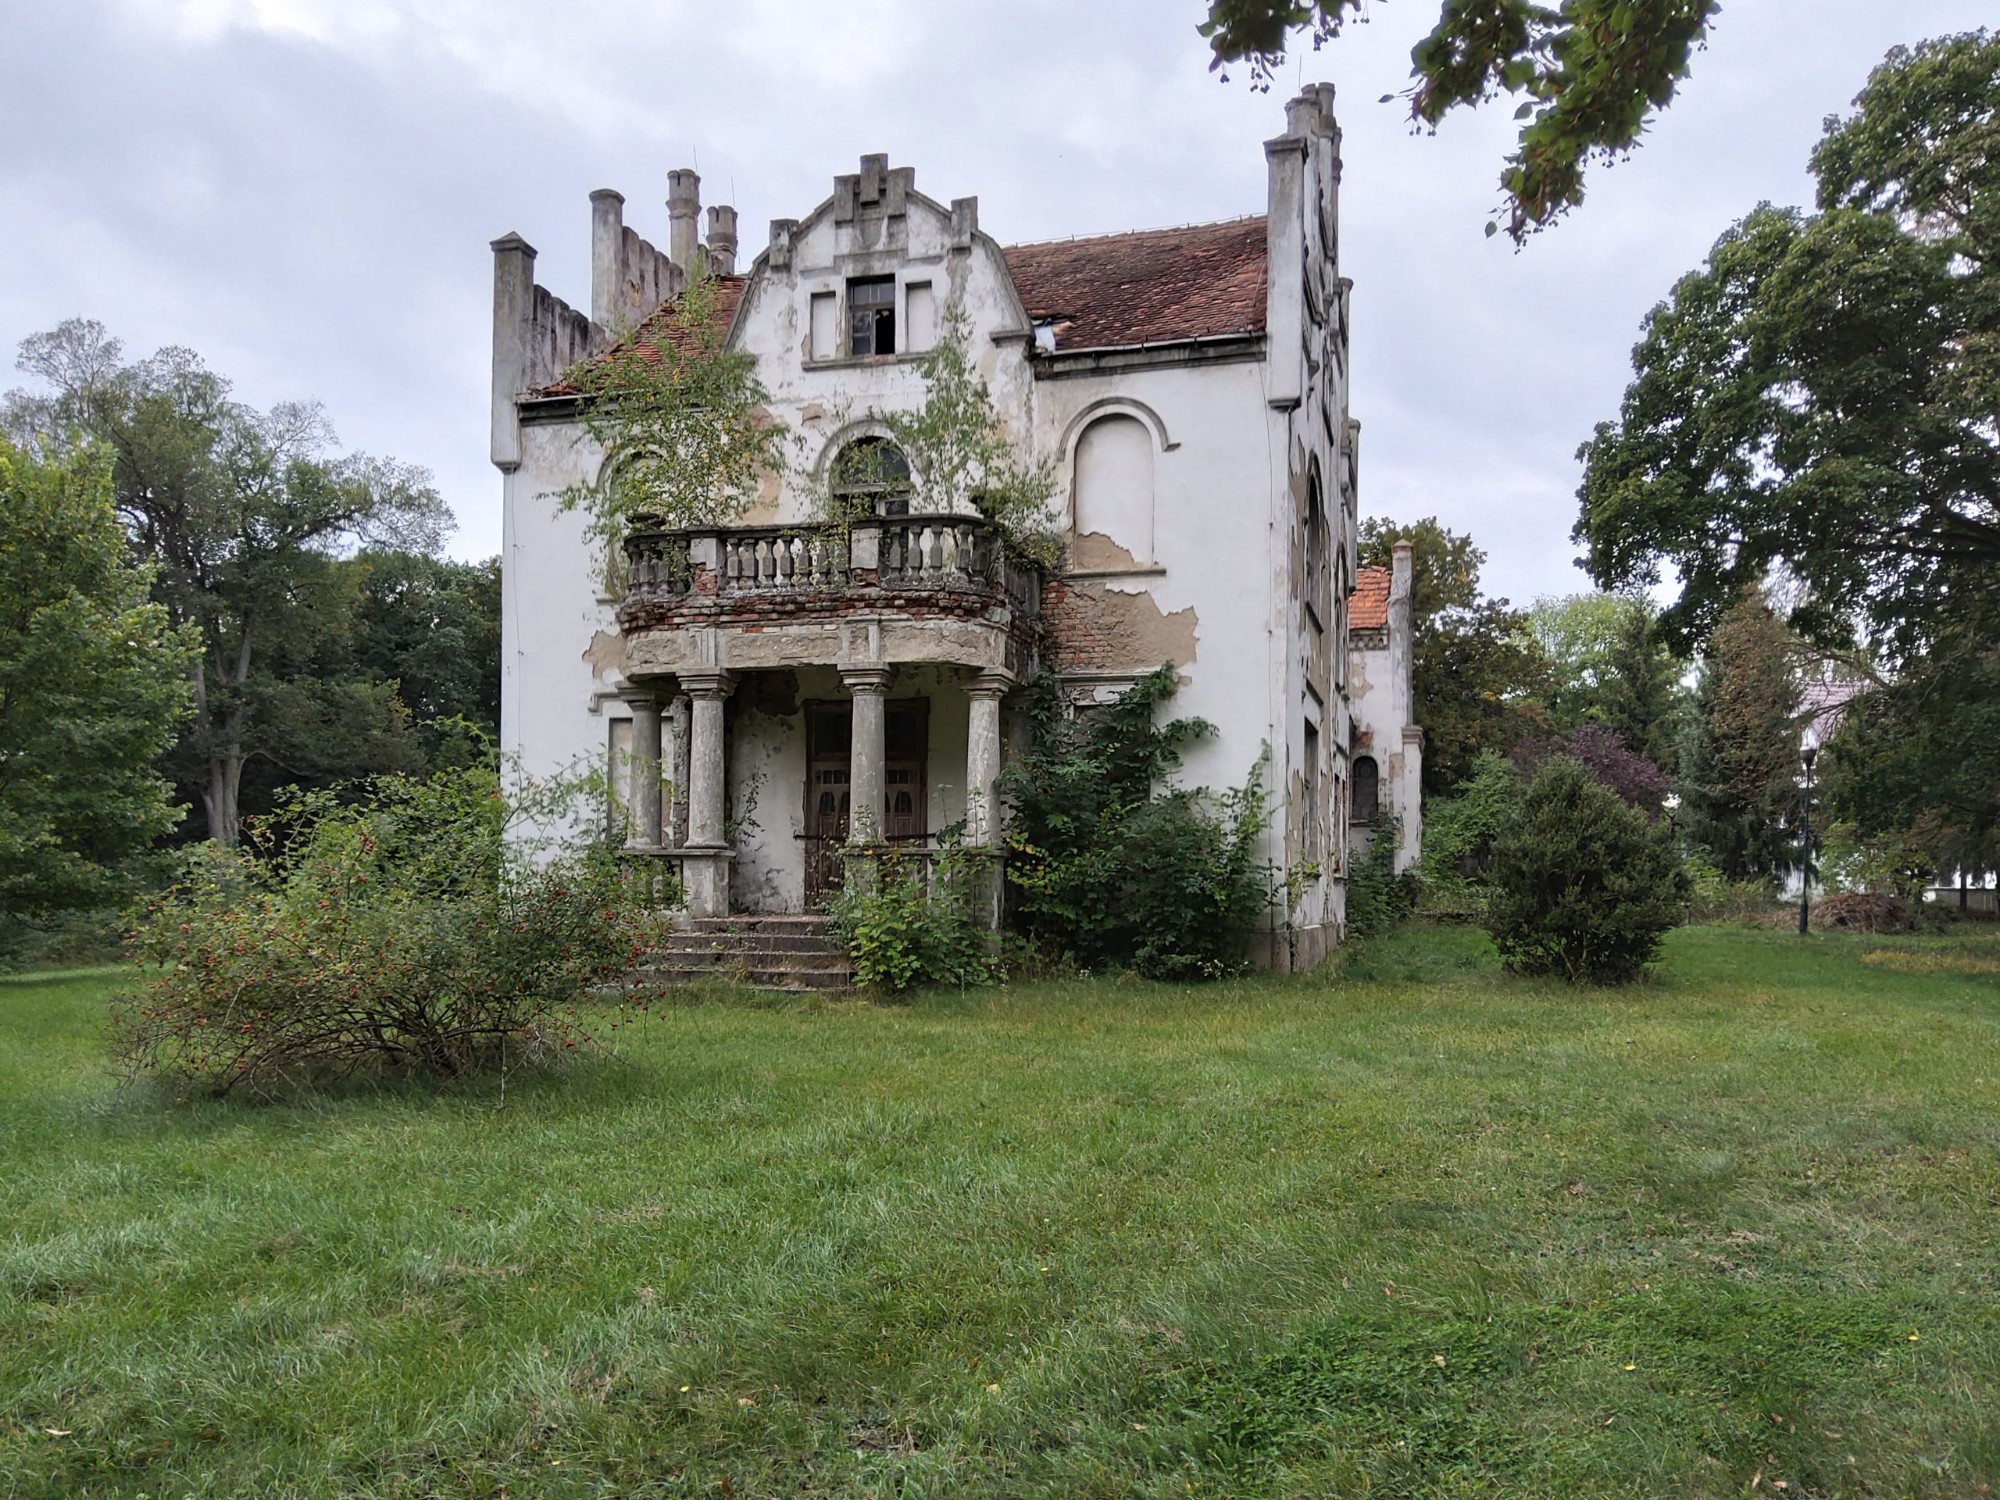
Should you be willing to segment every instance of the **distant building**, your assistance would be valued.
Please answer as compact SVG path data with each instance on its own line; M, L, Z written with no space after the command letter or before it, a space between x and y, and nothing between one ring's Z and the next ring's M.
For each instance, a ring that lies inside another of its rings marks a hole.
M1421 792L1423 733L1415 721L1413 703L1412 553L1407 542L1394 547L1393 568L1359 568L1348 608L1348 693L1352 717L1349 834L1350 846L1357 854L1393 827L1398 845L1395 867L1399 873L1417 862L1422 838Z

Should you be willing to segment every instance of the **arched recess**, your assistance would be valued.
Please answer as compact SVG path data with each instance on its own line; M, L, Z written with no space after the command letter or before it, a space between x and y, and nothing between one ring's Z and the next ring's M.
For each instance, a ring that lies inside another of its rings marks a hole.
M1379 813L1379 772L1377 763L1372 756L1363 755L1354 758L1352 765L1351 790L1351 821L1358 825L1370 825L1376 821Z
M1155 435L1141 419L1124 412L1108 412L1085 427L1075 443L1071 483L1072 555L1074 567L1084 571L1151 567L1155 560Z

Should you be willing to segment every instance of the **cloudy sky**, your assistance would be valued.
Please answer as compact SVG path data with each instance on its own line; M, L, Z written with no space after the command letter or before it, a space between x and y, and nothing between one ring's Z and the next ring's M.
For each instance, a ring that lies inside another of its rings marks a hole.
M540 249L539 280L576 305L588 305L588 191L610 185L627 195L627 222L664 244L666 171L696 164L705 200L739 207L747 262L771 217L803 216L864 151L885 151L936 198L978 194L982 225L1005 242L1199 221L1262 210L1265 139L1282 127L1281 98L1208 73L1198 0L37 0L0 0L9 74L0 109L0 350L71 315L99 318L137 354L171 342L196 348L254 404L317 395L348 444L428 465L460 520L452 552L478 558L499 548L498 478L485 461L491 238L516 229ZM1363 421L1363 511L1406 518L1435 514L1488 549L1488 588L1521 600L1584 586L1572 563L1576 444L1617 407L1640 318L1757 201L1807 202L1806 158L1826 114L1843 109L1886 48L1988 21L1992 0L1732 0L1677 104L1631 160L1594 176L1583 210L1521 252L1483 236L1511 126L1504 106L1454 119L1435 138L1410 134L1399 105L1375 102L1406 81L1409 44L1436 18L1438 0L1375 0L1369 24L1287 66L1285 82L1334 80L1345 134L1344 270L1356 280L1354 413Z

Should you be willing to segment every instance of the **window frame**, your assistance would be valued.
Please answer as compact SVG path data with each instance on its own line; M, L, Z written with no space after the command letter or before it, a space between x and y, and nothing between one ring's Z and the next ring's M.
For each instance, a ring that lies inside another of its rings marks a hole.
M896 276L890 275L848 277L845 286L847 353L852 358L890 357L898 353L898 302L900 294ZM871 296L864 304L856 295L864 291L887 293L881 300ZM886 347L882 347L886 327Z

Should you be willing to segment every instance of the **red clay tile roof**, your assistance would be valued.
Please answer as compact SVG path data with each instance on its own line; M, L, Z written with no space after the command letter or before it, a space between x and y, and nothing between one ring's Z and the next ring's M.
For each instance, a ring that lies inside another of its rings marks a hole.
M1264 332L1267 301L1267 220L1260 216L1220 223L1010 246L1002 251L1023 303L1035 322L1056 321L1056 349L1069 350L1179 341L1230 334Z
M662 337L683 350L687 347L691 336L688 327L677 317L678 297L670 299L649 315L620 347L627 343L651 364L658 364L658 347ZM718 339L727 332L748 285L746 275L714 276L715 302L710 325ZM577 387L569 382L566 374L536 394L550 396L576 394ZM601 360L607 356L601 354L594 358Z
M1392 581L1391 569L1366 566L1357 570L1354 588L1349 597L1349 629L1357 631L1386 629L1388 624L1388 604Z

